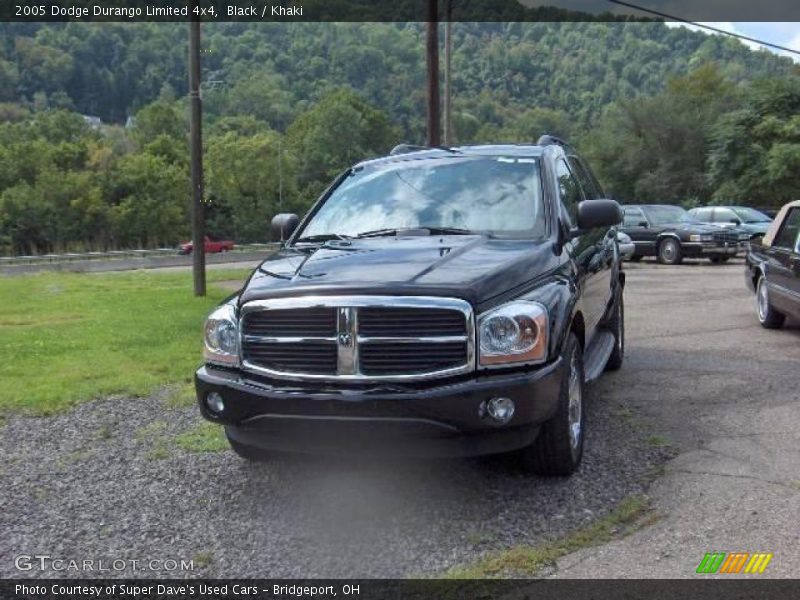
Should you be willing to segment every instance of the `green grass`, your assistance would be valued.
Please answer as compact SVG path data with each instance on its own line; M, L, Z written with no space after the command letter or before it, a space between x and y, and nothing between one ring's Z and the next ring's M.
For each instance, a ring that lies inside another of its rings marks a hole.
M51 414L83 401L115 394L130 396L148 395L164 384L190 381L193 372L201 360L201 336L203 320L209 311L231 292L214 286L212 282L246 278L250 270L209 270L208 297L193 298L190 273L140 271L102 274L47 273L18 277L0 277L0 382L0 415L15 412L37 415Z
M209 566L213 561L213 555L209 552L198 552L192 559L194 566L198 568L203 568Z
M667 447L671 445L668 439L662 436L658 435L652 435L647 438L647 443L654 447Z
M229 445L222 427L213 423L205 422L175 437L175 443L185 451L195 453L212 452L216 452L228 449Z
M167 408L185 408L194 405L196 398L195 388L193 383L188 383L168 387L164 401Z
M557 559L580 549L601 544L653 522L655 515L644 497L634 496L623 501L608 515L588 526L559 539L548 542L540 546L518 546L488 555L474 564L464 567L457 567L445 572L441 577L451 579L475 579L514 576L533 576L546 567L555 564Z
M162 460L174 456L176 448L180 448L187 452L194 453L217 452L229 449L229 445L222 426L208 422L203 422L177 435L170 432L168 423L163 420L156 420L137 429L134 434L135 439L142 448L146 449L148 458L155 460Z

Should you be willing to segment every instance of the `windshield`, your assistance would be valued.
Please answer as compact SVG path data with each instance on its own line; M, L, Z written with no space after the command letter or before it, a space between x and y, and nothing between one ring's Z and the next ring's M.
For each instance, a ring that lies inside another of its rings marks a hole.
M772 219L763 213L754 209L746 207L731 207L731 210L745 223L768 223L772 221Z
M369 232L410 228L448 228L479 232L521 235L539 237L546 231L538 160L529 158L483 157L460 157L403 161L355 171L331 194L299 235L298 241L311 238L346 236L352 237Z
M667 224L689 222L695 221L689 213L683 208L676 206L649 206L644 209L650 222L657 225L662 224Z

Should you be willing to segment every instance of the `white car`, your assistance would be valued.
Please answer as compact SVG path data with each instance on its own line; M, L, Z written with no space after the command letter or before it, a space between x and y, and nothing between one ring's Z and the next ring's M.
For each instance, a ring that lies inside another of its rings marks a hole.
M632 240L630 236L623 232L617 232L617 240L618 242L620 255L623 260L627 260L631 258L635 251L635 245Z

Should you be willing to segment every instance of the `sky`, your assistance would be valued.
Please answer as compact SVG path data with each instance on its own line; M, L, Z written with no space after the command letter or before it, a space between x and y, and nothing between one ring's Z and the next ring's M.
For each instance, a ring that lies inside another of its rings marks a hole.
M796 22L709 22L704 24L724 30L752 37L800 51L800 23ZM742 40L743 43L754 49L765 49L779 54L788 56L800 64L800 55L770 48L748 41ZM668 26L676 27L681 26L705 31L711 35L712 32L680 23L670 22Z
M715 27L724 31L736 33L800 51L800 22L782 22L780 18L796 18L800 11L800 0L705 0L626 0L620 3L615 0L516 0L522 4L529 7L550 6L595 14L605 11L617 14L629 15L650 16L646 11L638 11L635 7L653 10L660 14L673 16ZM731 22L703 22L703 18L715 18L711 15L728 15L728 19L738 17L744 19L756 15L772 21L758 22L735 21ZM754 49L763 49L792 58L796 62L800 63L800 54L775 49L744 40L740 41ZM716 35L723 35L674 21L666 21L667 25L673 27L686 27Z

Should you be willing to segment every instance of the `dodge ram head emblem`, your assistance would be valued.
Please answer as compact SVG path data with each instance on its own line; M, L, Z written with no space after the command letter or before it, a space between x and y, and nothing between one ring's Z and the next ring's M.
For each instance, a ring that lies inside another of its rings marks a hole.
M338 345L348 347L352 345L352 338L351 334L346 332L338 333Z

